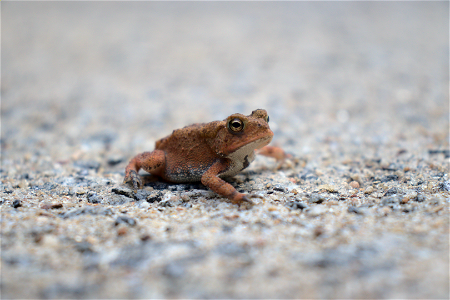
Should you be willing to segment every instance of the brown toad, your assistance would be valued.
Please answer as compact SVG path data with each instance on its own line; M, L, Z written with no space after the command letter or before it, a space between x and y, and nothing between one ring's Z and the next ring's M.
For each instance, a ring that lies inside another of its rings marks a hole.
M257 109L250 115L234 114L222 121L189 125L181 129L174 130L172 134L156 142L155 150L151 152L146 152L136 155L129 163L126 168L124 182L129 183L136 189L143 186L138 172L141 168L150 173L159 176L167 181L179 183L188 182L200 182L215 192L230 199L232 203L239 204L243 202L251 202L248 198L254 196L240 193L230 184L220 178L233 176L247 167L254 160L256 150L260 148L259 154L273 157L279 160L288 157L283 150L277 147L266 146L272 139L273 133L269 127L269 118L267 112L262 109Z

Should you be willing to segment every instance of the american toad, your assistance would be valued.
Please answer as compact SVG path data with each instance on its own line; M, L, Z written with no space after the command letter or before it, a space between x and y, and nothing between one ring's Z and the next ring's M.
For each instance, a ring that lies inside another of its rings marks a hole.
M251 202L248 198L255 196L239 193L232 185L220 178L233 176L247 167L255 159L255 152L259 149L258 153L281 160L288 157L282 149L276 147L266 146L272 139L273 133L269 127L269 118L267 112L262 109L257 109L250 115L234 114L222 121L216 121L208 123L195 124L176 130L170 135L156 142L155 150L151 152L146 152L136 155L126 167L124 183L130 183L135 189L143 187L138 171L142 169L167 181L176 183L189 182L200 182L215 192L229 199L234 203Z

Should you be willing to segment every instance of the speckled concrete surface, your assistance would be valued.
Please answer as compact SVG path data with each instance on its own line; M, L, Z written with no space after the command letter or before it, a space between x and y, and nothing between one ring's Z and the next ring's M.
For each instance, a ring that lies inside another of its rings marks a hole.
M2 2L1 164L1 289L3 298L422 298L449 298L449 73L448 2L232 2L121 3L117 2ZM164 184L147 175L146 187L136 194L121 184L126 163L134 154L152 149L156 140L187 124L224 119L234 112L248 114L257 107L269 111L274 142L296 156L278 169L275 161L259 157L249 168L230 181L238 190L262 195L251 210L240 209L198 184Z

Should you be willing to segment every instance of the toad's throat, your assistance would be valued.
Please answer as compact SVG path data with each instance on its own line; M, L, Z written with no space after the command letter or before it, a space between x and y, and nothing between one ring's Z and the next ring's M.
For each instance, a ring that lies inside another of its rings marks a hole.
M224 172L219 175L221 177L229 177L235 175L244 169L249 166L250 163L254 160L255 156L255 149L259 149L270 143L272 136L265 136L267 137L260 138L246 144L238 148L233 152L226 157L230 160L230 165L228 169Z

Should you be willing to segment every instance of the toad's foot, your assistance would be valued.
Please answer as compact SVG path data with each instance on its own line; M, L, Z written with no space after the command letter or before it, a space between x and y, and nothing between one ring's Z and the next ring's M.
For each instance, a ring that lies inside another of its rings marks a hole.
M256 151L256 154L265 156L270 157L276 159L277 163L276 167L273 169L278 170L284 168L292 168L297 164L295 161L296 158L291 154L286 152L281 148L273 146L266 146Z
M231 200L232 203L238 205L239 207L243 206L247 209L248 209L254 206L255 203L249 199L252 198L264 198L260 195L252 194L247 194L237 193Z
M165 155L163 151L159 150L156 150L152 152L144 152L137 155L130 161L125 170L125 176L124 183L129 183L133 186L135 193L139 189L143 187L141 179L138 173L141 168L150 173L156 175L160 175L165 166Z
M130 170L127 176L125 177L124 182L126 184L128 184L132 186L135 192L143 186L141 179L137 172L134 170Z

